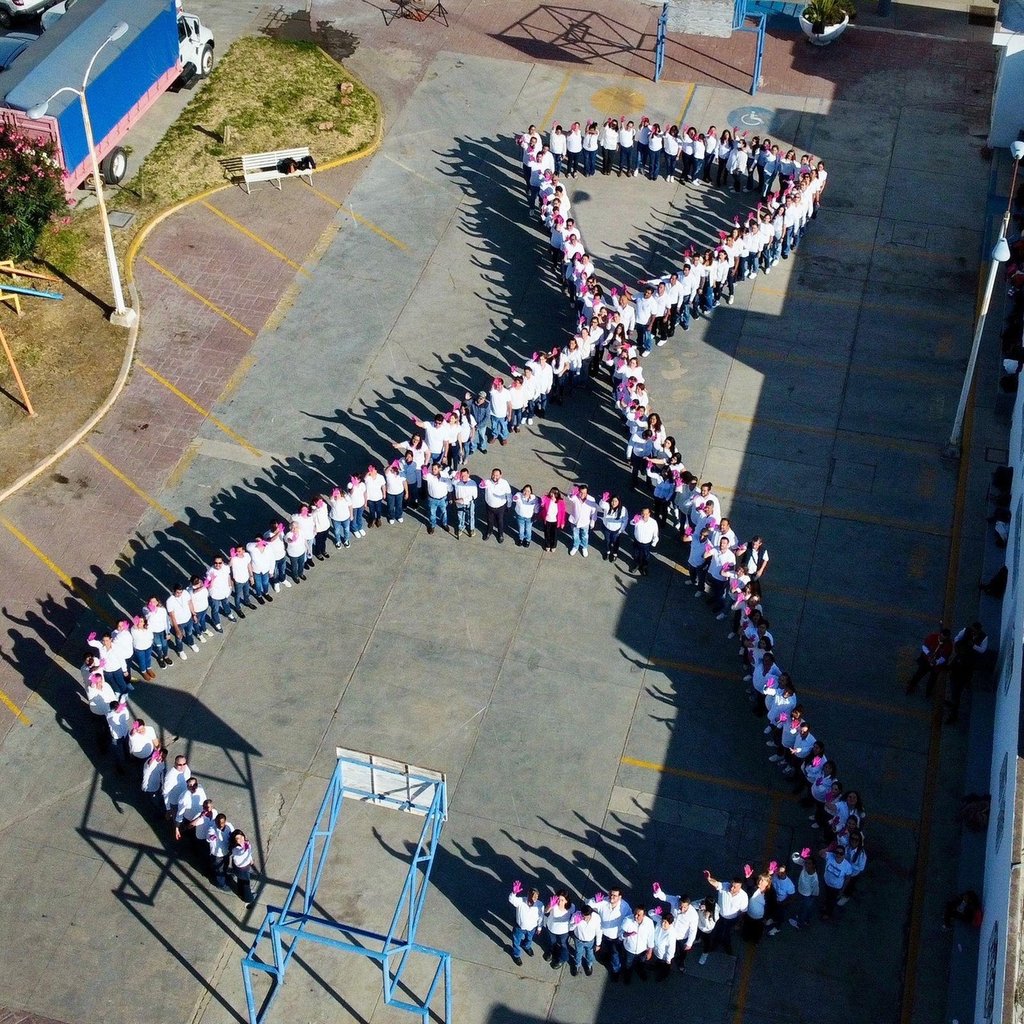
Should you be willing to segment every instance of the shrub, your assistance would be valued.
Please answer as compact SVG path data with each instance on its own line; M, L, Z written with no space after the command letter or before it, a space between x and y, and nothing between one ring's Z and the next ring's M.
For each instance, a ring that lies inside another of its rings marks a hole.
M54 144L33 142L11 125L1 124L0 129L0 237L0 259L22 260L34 252L40 236L52 217L67 206L62 177L62 171L56 159Z

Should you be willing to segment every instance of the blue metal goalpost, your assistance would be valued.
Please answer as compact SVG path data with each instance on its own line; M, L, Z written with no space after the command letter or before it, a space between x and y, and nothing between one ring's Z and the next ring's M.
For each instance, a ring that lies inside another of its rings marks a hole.
M338 748L336 765L283 906L269 908L241 967L250 1024L263 1024L282 985L291 959L300 942L306 941L370 959L381 966L384 1003L418 1016L422 1024L428 1024L433 999L443 986L445 1024L452 1024L451 954L416 943L416 934L428 890L430 873L448 810L445 774L373 755ZM345 798L424 817L424 821L388 931L383 934L314 915L312 911ZM431 981L417 1004L396 997L411 953L437 961ZM253 982L256 976L269 976L270 986L264 997L258 1001Z

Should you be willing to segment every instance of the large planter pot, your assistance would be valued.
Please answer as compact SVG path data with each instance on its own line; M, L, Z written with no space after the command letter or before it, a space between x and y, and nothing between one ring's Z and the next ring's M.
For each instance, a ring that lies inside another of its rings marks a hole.
M828 46L844 32L849 23L849 17L845 16L841 23L825 27L824 31L820 33L815 32L812 23L801 15L799 19L800 26L808 41L817 46Z

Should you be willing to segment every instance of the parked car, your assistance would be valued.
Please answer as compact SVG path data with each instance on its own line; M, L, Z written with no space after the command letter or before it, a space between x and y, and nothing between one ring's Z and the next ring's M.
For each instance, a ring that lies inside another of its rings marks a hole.
M11 66L17 57L21 55L30 44L34 42L38 37L30 33L18 32L10 32L0 37L0 71L5 71Z
M0 29L10 28L14 22L24 20L38 16L54 4L57 0L0 0Z
M42 15L40 21L41 27L44 31L52 27L74 4L77 0L61 0L61 2L55 4L47 9Z

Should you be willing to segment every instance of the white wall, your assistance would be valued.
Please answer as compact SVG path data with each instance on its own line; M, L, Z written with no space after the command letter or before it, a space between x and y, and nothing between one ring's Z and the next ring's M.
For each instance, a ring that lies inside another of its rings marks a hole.
M1018 754L1024 624L1024 545L1021 541L1021 526L1024 519L1024 387L1017 394L1009 443L1010 464L1015 466L1011 506L1012 520L1006 553L1009 576L1002 609L1002 621L996 677L996 696L992 759L990 779L991 808L987 839L983 895L984 920L981 931L975 1018L976 1024L990 1024L1012 1019L1014 992L1017 976L1017 933L1020 926L1020 908L1011 896L1013 865L1020 859L1018 825L1015 819L1016 795L1020 765ZM1024 104L1024 92L1016 98ZM1024 52L1018 58L1024 63Z
M1018 33L1007 37L1004 45L998 52L998 64L995 89L993 95L988 145L994 148L1005 148L1018 139L1018 134L1024 127L1024 34Z

